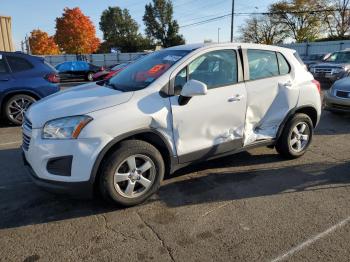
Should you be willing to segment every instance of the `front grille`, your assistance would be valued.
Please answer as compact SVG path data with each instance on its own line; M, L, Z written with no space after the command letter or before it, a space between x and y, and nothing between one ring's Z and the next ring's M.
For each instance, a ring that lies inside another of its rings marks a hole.
M322 68L318 67L318 69L316 66L315 71L315 73L320 74L320 73L331 74L332 72L332 68Z
M350 98L350 92L344 91L339 91L339 89L336 93L336 96L342 98Z
M343 110L350 110L350 106L341 105L337 104L332 104L331 107L336 109Z
M23 140L22 147L25 151L28 151L29 149L31 138L32 128L32 124L28 118L24 117L24 122L22 128L22 136Z

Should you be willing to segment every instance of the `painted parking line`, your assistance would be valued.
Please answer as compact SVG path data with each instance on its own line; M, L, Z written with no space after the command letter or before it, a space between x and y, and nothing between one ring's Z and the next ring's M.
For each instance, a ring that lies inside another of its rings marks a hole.
M350 216L342 221L326 230L323 232L309 239L288 251L289 252L284 253L272 260L270 261L273 262L279 262L284 260L288 258L294 254L309 246L315 242L325 237L336 230L346 225L346 224L350 222Z
M21 141L12 141L14 142L0 143L0 147L3 146L15 145L20 144L23 142Z

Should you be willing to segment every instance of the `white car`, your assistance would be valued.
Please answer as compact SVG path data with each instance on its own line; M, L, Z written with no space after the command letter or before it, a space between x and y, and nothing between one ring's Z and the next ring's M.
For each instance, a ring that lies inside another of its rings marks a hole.
M23 144L24 160L37 184L55 191L62 191L68 194L90 195L98 189L105 197L125 206L132 206L144 201L157 191L165 174L173 172L186 165L235 153L261 146L273 146L286 158L296 158L304 154L311 142L314 129L319 122L321 110L320 85L305 68L295 51L279 47L249 44L228 44L206 44L178 46L155 52L132 64L109 81L84 85L48 97L33 105L26 114L23 130Z

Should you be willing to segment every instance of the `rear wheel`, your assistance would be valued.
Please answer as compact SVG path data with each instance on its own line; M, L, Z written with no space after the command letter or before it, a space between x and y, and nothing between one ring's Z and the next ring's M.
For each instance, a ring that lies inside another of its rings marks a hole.
M312 121L308 115L304 114L296 114L286 125L281 136L278 140L276 146L276 150L283 156L290 159L301 157L306 151L310 144L312 140L313 132L313 125Z
M34 97L27 95L23 94L19 94L12 97L6 102L5 107L5 115L9 121L16 125L20 125L23 123L24 115L24 114L27 110L36 100Z
M108 199L113 201L118 204L124 206L131 206L139 204L146 200L157 191L164 176L164 163L160 152L150 144L143 141L132 140L121 142L119 147L104 163L100 180L100 189L103 196Z

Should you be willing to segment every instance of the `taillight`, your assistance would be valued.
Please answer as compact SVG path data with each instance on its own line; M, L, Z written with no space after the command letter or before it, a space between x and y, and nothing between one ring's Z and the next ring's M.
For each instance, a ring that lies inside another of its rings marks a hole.
M45 78L46 80L52 83L58 83L60 82L60 78L58 74L54 73L50 73L46 75Z
M316 80L312 80L312 83L315 84L319 92L320 94L321 92L321 86L320 82Z
M102 66L100 69L100 71L104 71L106 69Z

